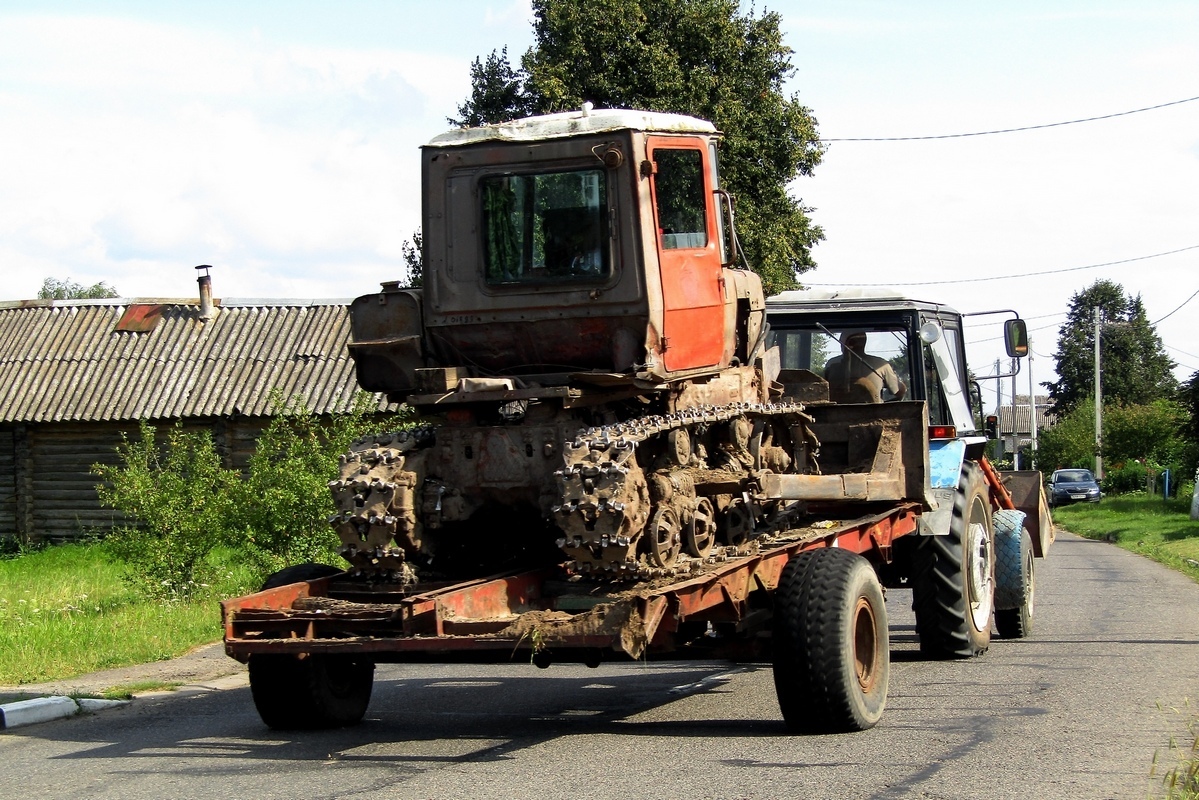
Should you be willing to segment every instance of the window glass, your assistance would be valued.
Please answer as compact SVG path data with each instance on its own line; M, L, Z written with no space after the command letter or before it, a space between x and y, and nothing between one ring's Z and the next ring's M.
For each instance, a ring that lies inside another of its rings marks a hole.
M807 370L828 381L830 399L836 402L879 402L902 398L912 384L907 331L902 328L834 328L830 326L826 329L784 328L781 323L772 329L773 341L780 349L781 369L786 370Z
M484 264L486 283L496 285L541 282L594 282L606 279L610 272L606 230L607 202L606 176L604 170L578 170L565 172L495 176L483 178L480 187L482 215Z
M654 182L662 249L685 249L706 247L708 240L706 220L702 151L687 149L656 149L653 154L656 167Z

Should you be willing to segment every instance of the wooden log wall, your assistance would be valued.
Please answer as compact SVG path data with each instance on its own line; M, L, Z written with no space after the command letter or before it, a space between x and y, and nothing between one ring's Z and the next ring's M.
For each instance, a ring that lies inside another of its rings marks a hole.
M123 433L134 439L139 435L137 423L89 422L11 424L0 425L0 539L28 542L76 540L105 534L124 520L120 512L101 506L96 490L97 478L92 472L93 464L119 464L118 449ZM241 418L234 420L216 419L186 420L185 429L210 429L224 465L244 470L267 419ZM156 423L160 437L171 422Z

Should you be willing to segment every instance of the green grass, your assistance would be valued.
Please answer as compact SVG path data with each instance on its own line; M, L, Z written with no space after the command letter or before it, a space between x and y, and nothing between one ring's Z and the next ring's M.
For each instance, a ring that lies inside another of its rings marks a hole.
M172 602L143 599L122 579L123 567L108 558L101 544L65 544L0 560L0 685L17 685L69 678L94 671L173 658L198 645L217 640L221 635L218 599L241 593L252 579L247 571L231 563L222 564L220 586L202 587L194 598Z
M1199 521L1189 520L1190 491L1170 500L1142 495L1127 495L1106 497L1098 504L1077 504L1053 509L1053 518L1056 524L1071 532L1089 538L1110 541L1125 549L1148 557L1186 574L1199 582L1199 564L1190 562L1199 562Z

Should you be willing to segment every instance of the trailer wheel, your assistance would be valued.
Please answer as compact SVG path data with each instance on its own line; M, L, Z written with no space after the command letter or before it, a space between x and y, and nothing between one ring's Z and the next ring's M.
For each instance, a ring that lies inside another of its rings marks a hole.
M340 655L311 655L301 658L287 654L254 654L249 659L249 675L252 697L262 720L271 728L283 730L338 728L356 724L361 721L369 704L373 683L374 663Z
M773 641L773 674L779 705L787 726L792 732L811 733L860 731L874 726L883 715L889 683L889 645L887 619L882 590L874 570L864 558L843 549L831 548L802 552L785 565L776 594Z
M912 562L913 606L921 650L925 655L937 658L969 658L985 652L990 643L990 626L994 595L994 548L989 498L981 473L977 466L969 462L963 465L954 502L949 532L945 535L920 537Z
M260 590L265 590L300 582L315 580L340 574L343 570L330 565L318 563L304 563L287 567L269 575Z
M997 632L1001 637L1016 639L1029 637L1033 631L1035 591L1034 557L1031 536L1026 528L1021 527L1018 536L1002 537L997 539L997 581L995 623Z

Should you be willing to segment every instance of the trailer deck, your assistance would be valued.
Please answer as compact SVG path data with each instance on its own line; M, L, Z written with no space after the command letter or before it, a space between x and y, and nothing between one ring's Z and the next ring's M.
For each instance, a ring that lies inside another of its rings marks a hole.
M863 555L876 564L890 563L892 541L915 531L919 506L910 502L851 520L823 520L772 535L756 553L704 564L686 576L629 584L573 580L559 567L512 573L447 585L420 584L402 589L372 588L343 574L279 587L221 603L227 654L243 663L255 654L352 654L379 662L428 661L510 661L520 653L536 662L552 660L594 662L613 657L646 658L666 654L681 658L683 641L716 625L731 625L738 633L769 622L767 594L775 589L787 560L806 550L837 547ZM744 637L731 637L744 646Z

